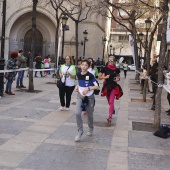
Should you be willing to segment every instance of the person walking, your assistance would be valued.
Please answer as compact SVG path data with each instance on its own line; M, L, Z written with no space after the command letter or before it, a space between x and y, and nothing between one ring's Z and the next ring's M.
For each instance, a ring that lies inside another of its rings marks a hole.
M128 65L126 61L123 63L124 76L126 78L127 75Z
M109 124L110 123L111 123L113 113L114 115L115 113L114 103L115 95L115 89L118 85L117 83L120 79L120 71L117 67L116 69L115 58L114 56L110 56L108 62L108 63L101 71L98 76L99 80L104 80L104 82L102 90L102 96L106 96L109 106L109 116L107 120Z
M153 96L153 103L151 109L151 110L155 110L156 96L157 87L158 77L158 64L156 59L154 59L152 60L153 66L151 68L150 73L150 77L152 82L152 86L153 92L154 93Z
M50 67L50 61L48 56L46 56L46 58L44 60L44 69L49 69ZM47 76L48 72L49 71L44 71L44 76Z
M144 64L142 67L141 80L141 94L143 94L143 90L146 78L147 74L146 66Z
M92 75L93 73L93 75L96 79L98 76L98 70L96 70L94 65L93 58L88 58L89 63L90 61L90 67L89 65L88 72L90 72ZM85 107L84 107L82 111L82 114L86 115L87 113Z
M9 95L15 95L15 93L12 93L12 84L14 80L17 73L15 72L8 72L10 73L5 73L5 77L7 80L5 93ZM12 52L11 55L11 59L8 60L7 69L16 69L18 68L17 63L18 53L16 52Z
M70 56L66 56L65 59L65 64L61 65L59 72L59 73L61 80L64 84L65 85L61 88L59 88L59 93L61 106L60 109L61 111L65 110L68 111L70 107L71 97L72 94L74 90L75 86L76 70L75 66L73 64L72 57ZM66 101L65 99L66 97Z
M89 129L87 133L88 136L92 136L93 134L94 125L93 122L94 101L94 90L99 88L99 87L94 76L89 72L88 71L89 65L90 67L90 63L87 59L83 59L81 63L81 72L77 73L78 83L78 84L75 89L75 92L78 92L75 112L77 124L78 132L76 136L75 137L75 141L77 142L81 140L81 137L83 133L83 123L81 114L83 106L84 108L85 106L87 113L88 121L88 125Z
M165 86L167 89L167 91L169 91L170 87L170 64L169 62L168 69L167 71L163 71L165 79L167 80L167 85ZM167 94L167 98L169 105L169 109L166 111L164 111L168 114L166 115L170 115L170 93L168 92Z
M36 55L35 62L36 60L35 68L38 69L42 69L42 63L43 65L42 58L39 54L37 57ZM37 75L37 71L35 71L35 77L39 77ZM45 77L42 75L42 71L40 71L40 73L41 77Z
M27 66L27 59L25 56L24 58L23 51L24 50L20 49L18 55L18 68L26 68ZM26 88L23 84L24 72L26 71L22 70L20 71L18 71L18 76L16 84L16 88Z

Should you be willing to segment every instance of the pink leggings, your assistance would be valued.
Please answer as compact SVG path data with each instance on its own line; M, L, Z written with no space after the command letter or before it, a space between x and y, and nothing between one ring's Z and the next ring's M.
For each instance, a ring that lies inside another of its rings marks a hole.
M114 105L115 93L115 89L112 89L112 90L109 96L107 96L107 98L109 106L109 115L111 118L114 112Z

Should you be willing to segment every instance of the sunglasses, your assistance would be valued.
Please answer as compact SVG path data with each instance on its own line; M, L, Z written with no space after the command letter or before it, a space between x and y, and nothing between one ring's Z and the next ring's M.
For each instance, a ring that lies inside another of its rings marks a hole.
M109 60L109 62L113 62L113 60Z

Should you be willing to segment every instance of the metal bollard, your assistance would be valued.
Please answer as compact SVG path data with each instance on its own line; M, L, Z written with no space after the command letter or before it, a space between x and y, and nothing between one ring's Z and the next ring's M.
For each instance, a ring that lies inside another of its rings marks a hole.
M0 96L3 97L4 95L4 73L0 73ZM4 70L5 62L4 58L0 58L0 70Z

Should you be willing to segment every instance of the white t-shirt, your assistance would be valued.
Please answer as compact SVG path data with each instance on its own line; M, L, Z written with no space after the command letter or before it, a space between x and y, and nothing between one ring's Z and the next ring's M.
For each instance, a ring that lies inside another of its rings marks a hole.
M95 70L91 68L88 68L88 73L89 71L92 75L93 73L94 78L95 76Z
M123 64L123 69L126 70L128 69L128 64Z
M68 70L70 74L75 75L76 75L76 69L74 65L72 65L69 67L70 66L63 64L65 65L61 65L60 69L60 73L63 75L62 79L61 79L64 84L65 81L65 85L68 86L75 86L75 80L70 77L70 76L65 73L67 72Z

